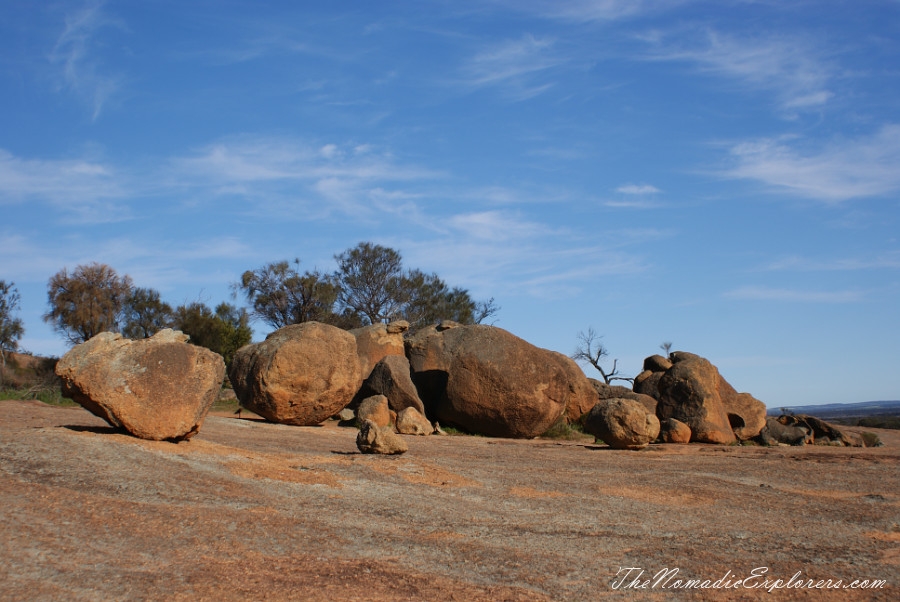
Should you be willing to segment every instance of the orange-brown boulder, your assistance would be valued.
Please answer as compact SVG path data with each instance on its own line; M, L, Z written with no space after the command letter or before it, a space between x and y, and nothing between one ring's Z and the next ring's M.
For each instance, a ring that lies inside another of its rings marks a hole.
M434 408L433 415L443 423L459 426L467 431L491 436L529 438L542 434L565 412L569 394L569 378L553 352L538 348L502 329L484 325L463 325L450 328L430 328L407 341L407 353L413 372L413 377L427 410Z
M691 436L691 431L689 426L679 420L672 418L668 418L660 421L660 428L659 439L664 443L669 443L686 444L690 442Z
M369 376L376 364L386 356L395 355L404 356L404 333L410 328L407 321L400 320L387 324L379 323L351 330L350 333L355 336L360 367L360 378L365 379Z
M388 405L388 399L382 395L376 395L365 398L360 404L356 413L357 419L360 424L364 423L366 420L370 420L380 427L386 427L391 425L392 421L391 412Z
M384 454L391 455L404 453L409 450L405 441L389 427L380 427L371 420L365 420L357 436L356 443L358 449L365 454Z
M350 403L360 384L356 339L352 334L337 327L316 322L307 322L281 328L268 336L263 342L246 346L237 351L229 371L229 377L241 405L270 421L296 425L316 425L336 414Z
M644 448L656 439L660 430L660 423L656 416L647 411L645 407L635 400L614 398L602 400L596 404L584 419L584 431L600 439L613 448L635 450Z
M428 420L428 419L413 407L408 407L397 413L396 428L397 432L401 434L426 436L431 434L435 431L434 427Z
M57 364L56 373L62 380L63 392L92 413L139 438L153 440L186 440L199 430L206 415L221 389L226 371L222 357L205 348L187 344L188 337L180 332L166 329L147 339L133 341L113 333L102 333L70 350Z

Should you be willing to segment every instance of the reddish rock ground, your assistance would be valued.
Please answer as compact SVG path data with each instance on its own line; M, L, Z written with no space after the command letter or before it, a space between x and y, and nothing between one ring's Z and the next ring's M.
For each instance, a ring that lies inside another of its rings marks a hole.
M785 448L656 445L640 452L616 451L587 442L502 440L478 437L406 437L411 451L399 457L363 456L355 448L356 430L336 426L292 427L211 415L196 438L180 444L143 441L117 433L81 408L54 408L35 402L3 401L0 410L0 600L538 600L656 599L897 600L900 575L900 435L876 429L886 448ZM786 580L799 570L805 579L885 579L888 586L877 590L781 590L770 596L758 589L677 591L613 588L620 567L642 567L646 578L660 570L678 568L681 577L716 580L730 571L740 579L757 567L768 567L770 576Z

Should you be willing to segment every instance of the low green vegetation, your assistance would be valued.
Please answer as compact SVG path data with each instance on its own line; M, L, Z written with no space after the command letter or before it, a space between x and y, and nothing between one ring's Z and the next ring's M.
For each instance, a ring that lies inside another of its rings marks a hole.
M875 447L883 445L882 441L880 439L877 434L869 432L862 432L860 434L863 440L865 447Z
M10 388L0 389L0 401L9 400L15 400L19 401L28 400L36 400L51 405L63 407L70 407L79 405L76 402L63 396L59 386L31 386L33 387Z
M563 415L544 433L540 437L546 439L579 441L577 440L595 440L594 436L584 432L581 424L575 423L569 423Z

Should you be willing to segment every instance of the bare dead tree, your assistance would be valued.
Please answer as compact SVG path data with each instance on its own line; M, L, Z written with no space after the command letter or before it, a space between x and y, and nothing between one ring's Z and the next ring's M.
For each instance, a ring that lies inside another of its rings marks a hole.
M668 341L664 342L660 344L660 349L664 351L667 358L670 356L673 343Z
M608 384L615 380L619 380L633 382L633 378L619 376L617 364L617 359L613 359L613 364L611 370L607 371L601 363L602 359L608 356L608 351L603 345L601 341L601 336L596 333L592 327L585 331L578 332L578 339L579 343L571 358L577 361L585 361L599 371L602 376L605 383Z

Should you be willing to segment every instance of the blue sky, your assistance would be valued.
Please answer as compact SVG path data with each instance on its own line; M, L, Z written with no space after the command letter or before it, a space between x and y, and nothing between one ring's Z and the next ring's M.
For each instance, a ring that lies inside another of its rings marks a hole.
M570 354L579 331L593 326L625 375L634 376L663 341L710 358L731 383L773 406L900 399L900 2L565 0L393 2L39 2L6 0L0 8L0 278L17 283L26 331L21 347L36 353L62 355L65 342L43 323L47 280L62 268L95 261L107 263L172 303L232 301L230 286L244 270L299 256L302 268L334 269L333 255L366 240L397 248L408 266L434 272L478 298L494 297L501 308L496 324L537 345Z

